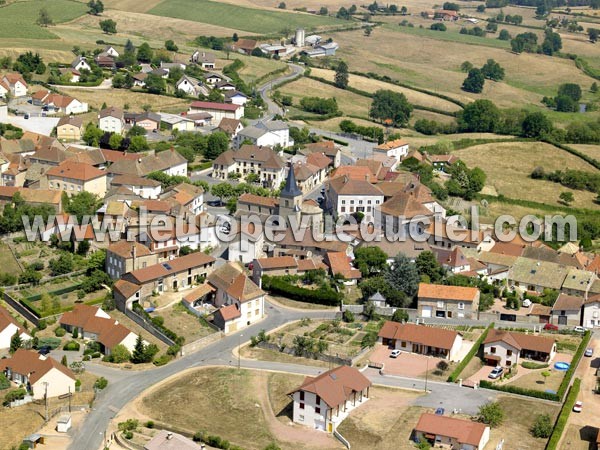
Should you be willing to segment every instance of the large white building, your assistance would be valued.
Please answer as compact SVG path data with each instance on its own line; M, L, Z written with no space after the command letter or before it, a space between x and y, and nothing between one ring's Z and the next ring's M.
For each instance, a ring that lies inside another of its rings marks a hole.
M600 328L600 295L595 295L595 296L588 298L585 302L582 309L582 325L587 328Z
M282 121L273 121L265 123L259 122L253 126L249 126L240 131L234 139L234 144L236 148L240 147L244 141L250 141L253 145L262 146L269 146L274 147L278 145L284 148L291 147L294 143L290 138L288 125Z
M348 416L350 412L368 400L371 381L355 368L347 366L341 366L325 372L316 377L306 377L302 385L288 394L293 400L293 422L322 431L334 432L339 424Z
M364 220L368 222L374 222L374 217L375 209L384 202L384 194L378 187L365 180L360 180L352 179L346 176L340 176L331 180L326 187L326 195L327 207L330 208L336 218L339 217L349 216L358 213L364 214Z
M121 109L114 107L108 107L108 108L101 110L99 114L99 127L102 131L113 133L122 134L125 124L124 117L124 113Z
M225 180L231 177L233 173L238 174L241 180L245 180L249 174L254 174L258 175L259 182L265 187L278 188L283 181L285 176L285 164L281 156L269 147L261 147L253 145L244 145L238 150L230 150L226 151L217 157L213 163L213 168L212 177L222 180Z
M190 104L189 113L192 114L205 112L211 115L215 123L219 123L223 118L240 119L244 116L244 106L230 103L223 103L200 101L195 101Z

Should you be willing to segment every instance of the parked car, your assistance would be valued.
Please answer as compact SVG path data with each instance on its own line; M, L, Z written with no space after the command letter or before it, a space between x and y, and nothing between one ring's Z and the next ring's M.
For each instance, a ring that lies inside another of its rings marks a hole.
M503 372L503 368L500 366L498 366L494 368L488 376L488 378L492 379L496 379L500 377L501 376Z
M593 353L593 348L587 348L585 351L584 356L587 357L592 357Z
M435 415L444 415L445 411L445 409L440 407L435 410Z
M43 346L38 349L38 353L41 355L45 355L49 354L52 348L50 346L46 345L47 346Z
M586 331L584 327L580 326L575 326L573 329L574 332L581 333L585 333L585 331Z
M28 113L27 113L25 114L24 115L24 119L29 119L29 117L30 117Z
M391 351L390 356L392 358L397 358L401 353L401 351L397 349L395 349Z
M558 326L550 323L546 323L543 328L544 330L551 331L556 331L559 329Z
M582 401L577 401L573 407L573 411L579 413L582 411L583 403Z

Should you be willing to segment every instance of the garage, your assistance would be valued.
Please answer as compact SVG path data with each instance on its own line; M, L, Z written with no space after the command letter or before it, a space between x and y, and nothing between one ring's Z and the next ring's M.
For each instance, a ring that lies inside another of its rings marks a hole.
M421 314L423 318L431 318L432 316L432 311L433 307L431 306L423 306L422 309L422 314Z

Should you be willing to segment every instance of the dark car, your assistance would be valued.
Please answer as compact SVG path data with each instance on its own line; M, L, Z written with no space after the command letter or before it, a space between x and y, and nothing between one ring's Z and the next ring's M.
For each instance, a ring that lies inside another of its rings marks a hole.
M38 353L41 355L45 355L49 354L52 349L51 347L46 345L47 346L43 346L38 349Z
M440 407L435 410L435 415L444 415L445 411L445 409Z
M544 330L551 331L556 331L559 329L557 325L552 324L548 323L546 323L543 328Z

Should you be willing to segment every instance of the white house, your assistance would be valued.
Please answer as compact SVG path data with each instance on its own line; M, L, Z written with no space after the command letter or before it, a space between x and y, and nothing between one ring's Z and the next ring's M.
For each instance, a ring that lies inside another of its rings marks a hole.
M235 148L239 148L244 141L250 141L253 145L262 146L268 146L272 147L279 146L286 148L293 145L294 143L289 136L289 127L284 121L271 121L266 123L260 122L253 126L249 126L240 131L235 138L234 142Z
M225 102L234 104L244 106L249 100L248 96L236 90L232 90L224 92Z
M185 92L188 96L208 95L208 89L202 85L200 81L192 77L186 76L188 75L184 75L176 82L176 89Z
M195 50L190 59L192 63L193 62L201 65L202 69L206 70L215 69L216 65L216 58L214 54L205 51Z
M99 128L104 131L113 133L122 134L124 130L125 122L124 117L124 113L122 109L114 107L108 107L108 108L101 110L99 114Z
M556 353L556 344L555 340L550 338L528 334L513 332L502 330L490 329L484 343L483 358L487 364L505 367L509 367L516 366L519 362L519 358L531 359L547 363L552 360Z
M54 109L58 112L67 115L84 113L88 111L88 104L80 101L72 97L58 94L51 94L46 101L47 106Z
M582 313L582 325L587 328L600 328L600 295L595 295L595 296L588 298L585 302L583 306Z
M316 377L306 377L301 386L287 394L293 399L293 422L312 428L331 433L335 431L338 425L356 408L368 400L371 381L355 368L347 366L341 366L334 369L324 372Z
M112 187L126 187L141 197L147 199L158 199L162 189L161 183L155 180L150 179L133 175L116 175L110 182Z
M339 217L349 216L356 213L360 213L364 214L364 219L368 222L373 222L375 209L384 202L383 192L376 186L365 180L352 179L346 176L340 176L331 180L326 187L326 205L333 213L336 218Z
M399 162L405 157L406 157L409 151L409 143L401 139L397 139L395 140L386 142L379 145L373 149L374 154L382 154L388 157L392 157Z
M19 385L23 384L32 395L34 399L42 399L46 397L55 397L66 394L75 392L75 376L71 370L52 358L41 355L34 351L22 349L18 349L10 358L0 360L0 371L4 372L8 379Z
M85 57L81 56L78 56L71 64L71 68L72 68L78 71L85 70L91 71L91 67L90 66L87 62Z
M246 178L249 174L256 174L261 184L265 187L278 188L284 180L285 174L285 163L279 154L274 151L269 147L261 147L253 145L242 145L239 150L229 150L224 152L213 161L213 168L212 177L224 180L228 178L230 173L238 173L242 180Z
M403 324L398 322L386 321L378 334L379 342L384 345L407 352L434 356L443 358L452 361L460 361L460 352L463 341L462 335L455 331L429 326L407 323Z
M18 332L22 342L33 339L27 332L10 314L6 309L0 306L0 349L6 349L10 348L10 343L13 336Z
M27 94L28 85L20 73L6 73L2 79L5 85L9 89L11 94L15 97L19 97L26 96Z
M196 113L207 112L212 116L215 123L219 123L224 118L230 118L240 120L244 115L244 106L228 103L221 103L201 101L195 101L190 104L189 113Z
M118 58L119 56L119 52L113 47L109 45L110 46L105 47L103 53L114 58Z

